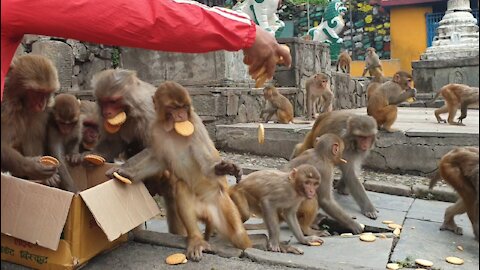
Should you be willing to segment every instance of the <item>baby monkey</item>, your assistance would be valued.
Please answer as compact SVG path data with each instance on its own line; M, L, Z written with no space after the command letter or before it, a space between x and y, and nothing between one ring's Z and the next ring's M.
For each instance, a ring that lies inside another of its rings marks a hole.
M310 245L317 243L322 244L323 240L319 237L314 235L310 236L304 236L300 227L297 217L297 211L300 205L304 200L315 198L317 188L320 182L320 174L314 166L305 164L293 169L289 172L283 172L276 170L264 170L251 173L243 179L236 185L230 188L229 192L232 199L238 208L243 222L249 219L251 214L262 216L267 227L269 237L267 249L274 252L278 252L299 254L303 254L302 250L287 244L280 244L279 238L280 234L279 219L280 218L286 221L296 238L301 244Z

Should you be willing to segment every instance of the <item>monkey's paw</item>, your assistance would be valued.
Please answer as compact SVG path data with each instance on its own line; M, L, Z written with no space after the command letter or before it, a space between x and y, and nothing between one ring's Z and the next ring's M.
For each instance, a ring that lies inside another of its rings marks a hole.
M450 231L458 235L463 235L463 228L458 226L455 224L451 224L443 223L440 228L441 231L445 231L444 230Z
M218 175L227 175L225 174L231 175L236 177L238 183L243 173L242 169L236 164L230 161L228 161L222 160L221 162L216 165L215 166L215 174Z
M211 249L209 243L204 240L199 238L194 238L196 239L190 239L188 243L187 250L186 254L188 259L194 261L199 261L201 260L203 255L203 251L210 251Z
M319 243L320 245L324 243L324 242L320 237L315 235L310 235L312 236L307 236L305 237L306 243L301 243L307 245L313 245L310 243Z
M378 210L374 209L370 209L368 210L364 210L363 209L362 214L371 219L377 219L377 216Z
M302 255L304 254L303 250L300 249L292 246L290 245L280 245L280 249L282 253L291 253L297 255Z
M80 153L75 154L67 155L65 157L68 163L72 165L78 165L82 163L83 161L84 155Z
M60 185L61 180L59 174L54 174L53 176L45 180L44 181L45 184L52 187L59 187Z

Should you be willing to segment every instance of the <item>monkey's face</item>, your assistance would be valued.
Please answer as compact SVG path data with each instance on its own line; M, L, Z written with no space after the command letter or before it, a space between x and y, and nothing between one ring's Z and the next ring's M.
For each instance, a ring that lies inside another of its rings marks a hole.
M126 107L123 101L123 96L107 96L100 99L99 98L99 103L101 111L103 117L107 119L110 119L116 116L120 113L125 111Z
M51 92L41 91L31 90L27 90L25 94L24 101L24 105L32 112L37 113L42 112L45 110L48 99L50 98Z
M366 151L370 149L373 145L373 144L375 137L376 136L355 136L355 140L357 148L358 149L362 151Z
M301 195L309 199L315 198L317 189L320 183L320 175L314 167L310 165L301 165L291 171L290 175L290 179L295 181L296 191Z
M55 119L57 127L59 131L62 135L69 135L72 131L76 125L78 120L77 118L73 118L69 117L64 118L62 117L63 116L55 115Z
M82 137L82 141L84 144L91 145L97 142L99 135L99 125L96 123L92 121L85 120L83 123Z

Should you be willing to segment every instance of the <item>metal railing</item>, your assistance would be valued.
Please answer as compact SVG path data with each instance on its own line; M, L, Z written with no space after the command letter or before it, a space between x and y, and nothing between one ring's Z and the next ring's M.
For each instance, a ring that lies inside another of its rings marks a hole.
M436 30L439 24L439 23L445 14L446 13L427 13L426 15L427 35L427 47L430 47L436 34ZM478 9L474 9L476 10L472 10L473 17L474 16L477 20L477 25L478 23Z

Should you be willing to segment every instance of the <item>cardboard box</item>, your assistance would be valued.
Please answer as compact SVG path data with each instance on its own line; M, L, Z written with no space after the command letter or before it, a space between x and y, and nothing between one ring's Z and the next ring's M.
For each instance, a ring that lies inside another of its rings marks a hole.
M83 191L76 194L10 176L1 175L1 259L7 261L38 269L75 269L103 251L108 250L128 240L127 233L137 226L159 214L158 206L147 190L143 183L128 185L116 180L108 179L104 174L114 164L107 164L97 167L89 167L77 166L69 169L78 186Z

